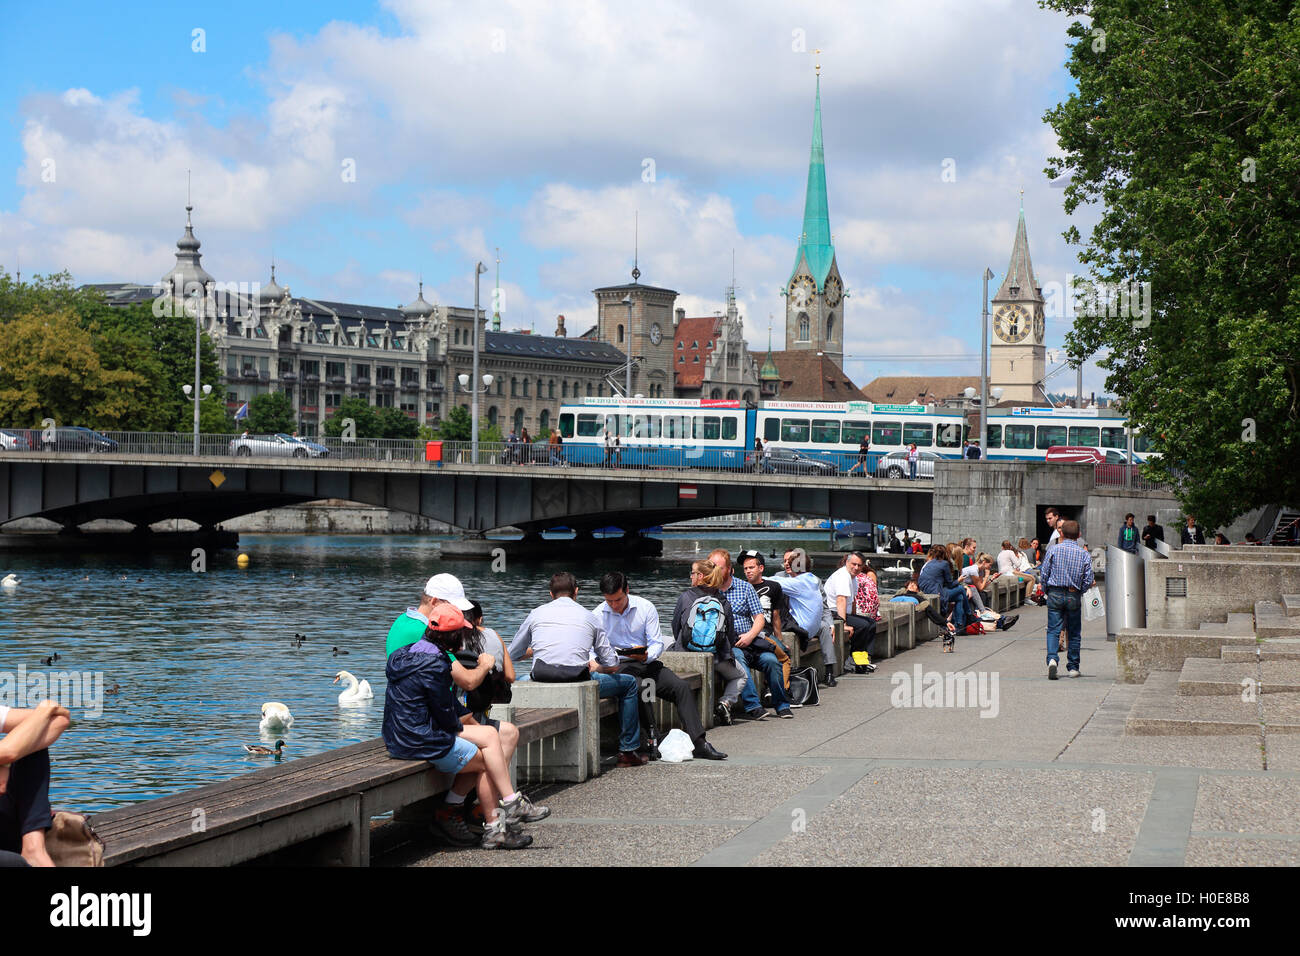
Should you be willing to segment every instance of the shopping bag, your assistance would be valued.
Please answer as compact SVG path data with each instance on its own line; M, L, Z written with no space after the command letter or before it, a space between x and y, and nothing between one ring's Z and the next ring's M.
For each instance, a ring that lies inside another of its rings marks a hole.
M1090 621L1105 617L1105 609L1101 593L1095 585L1083 595L1083 607L1084 619Z

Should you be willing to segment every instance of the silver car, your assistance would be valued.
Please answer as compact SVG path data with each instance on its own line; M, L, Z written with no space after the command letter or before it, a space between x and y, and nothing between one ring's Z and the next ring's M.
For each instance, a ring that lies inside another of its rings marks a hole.
M876 477L901 478L907 478L909 474L909 466L906 451L895 451L883 456L878 460L876 468ZM917 478L934 479L934 463L943 457L933 452L918 451L919 457L917 464Z
M237 457L292 457L297 458L320 457L329 453L321 446L313 447L292 436L280 433L268 436L242 436L230 442L230 454Z

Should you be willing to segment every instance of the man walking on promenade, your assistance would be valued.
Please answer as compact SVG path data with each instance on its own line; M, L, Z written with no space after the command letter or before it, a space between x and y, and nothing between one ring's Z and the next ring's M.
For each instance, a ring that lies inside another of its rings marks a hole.
M621 727L619 767L643 766L649 759L638 752L641 744L638 697L639 682L632 674L618 674L619 661L594 615L575 601L578 589L574 576L566 571L552 575L549 588L552 601L531 611L507 649L513 661L520 660L531 645L534 652L531 680L542 682L566 683L595 679L599 685L599 697L618 697Z
M629 593L627 577L621 572L607 572L599 582L603 601L592 611L607 641L619 657L618 674L631 676L639 682L649 679L655 697L661 697L675 704L683 729L692 740L695 758L724 760L726 755L716 750L706 739L695 696L689 685L658 659L664 649L657 608L647 599Z
M1058 545L1049 549L1043 564L1041 580L1047 593L1048 620L1046 636L1048 675L1049 680L1057 680L1060 636L1063 625L1068 634L1067 675L1072 678L1080 677L1081 623L1081 602L1083 593L1093 586L1094 576L1090 555L1078 544L1079 526L1077 521L1065 520L1060 525L1062 540Z

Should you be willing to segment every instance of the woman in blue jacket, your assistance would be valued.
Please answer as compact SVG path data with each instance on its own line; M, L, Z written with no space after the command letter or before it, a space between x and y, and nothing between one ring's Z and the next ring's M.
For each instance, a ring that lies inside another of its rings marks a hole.
M464 725L459 718L469 712L453 693L451 669L455 649L460 647L468 627L462 613L450 604L436 605L423 639L390 654L386 667L387 686L382 734L387 750L394 759L428 760L437 770L454 775L475 775L479 798L487 823L482 842L483 848L523 848L532 843L531 837L519 832L520 824L546 816L511 785L509 771L496 729L486 725Z

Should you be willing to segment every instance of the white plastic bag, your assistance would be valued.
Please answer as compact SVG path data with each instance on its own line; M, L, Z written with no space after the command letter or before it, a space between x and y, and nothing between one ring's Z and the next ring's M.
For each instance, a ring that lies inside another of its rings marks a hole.
M1083 595L1083 613L1084 619L1090 621L1104 618L1105 610L1101 593L1097 587L1093 586Z
M672 729L659 744L659 749L662 761L670 763L677 763L693 759L693 745L689 736L680 729Z

